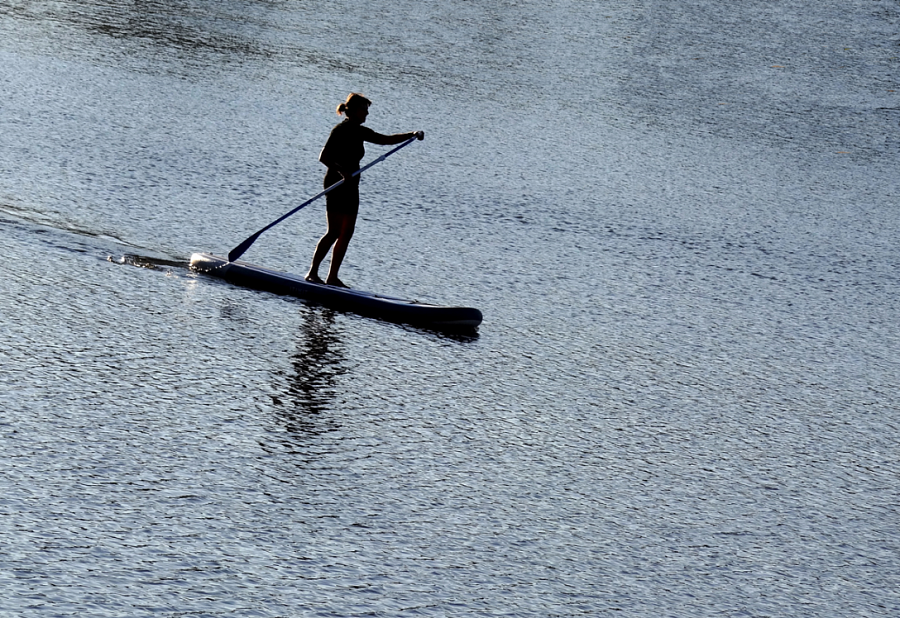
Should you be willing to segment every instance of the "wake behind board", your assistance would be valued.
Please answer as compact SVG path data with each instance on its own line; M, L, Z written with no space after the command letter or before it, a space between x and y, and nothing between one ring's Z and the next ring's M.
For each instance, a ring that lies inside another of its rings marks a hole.
M225 258L205 253L194 253L191 258L191 268L200 272L225 279L239 285L297 297L328 307L390 321L440 329L461 329L477 327L482 321L482 312L474 308L442 306L386 296L368 292L307 282L302 277L239 261L230 262Z

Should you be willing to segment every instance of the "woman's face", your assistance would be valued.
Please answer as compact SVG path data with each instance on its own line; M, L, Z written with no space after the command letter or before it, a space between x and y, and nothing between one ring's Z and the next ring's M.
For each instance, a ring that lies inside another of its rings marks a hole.
M357 105L347 110L346 114L348 118L360 124L364 123L368 114L368 106L364 105Z

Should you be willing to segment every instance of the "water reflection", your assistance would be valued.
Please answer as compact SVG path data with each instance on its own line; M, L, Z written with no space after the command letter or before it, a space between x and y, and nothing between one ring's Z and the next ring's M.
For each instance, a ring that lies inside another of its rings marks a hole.
M335 396L337 385L337 378L347 372L344 352L335 328L335 311L323 308L314 308L306 312L297 341L296 350L291 359L293 371L287 378L288 382L284 400L276 400L276 412L282 425L291 433L308 435L322 433L330 428L322 426L319 414L331 406Z
M221 317L228 321L243 323L247 323L247 318L242 305L235 302L230 299L225 299L219 309Z
M480 335L477 328L467 327L460 327L456 329L441 329L412 325L399 324L398 326L408 330L430 335L439 340L446 341L451 341L459 343L471 343L477 341Z

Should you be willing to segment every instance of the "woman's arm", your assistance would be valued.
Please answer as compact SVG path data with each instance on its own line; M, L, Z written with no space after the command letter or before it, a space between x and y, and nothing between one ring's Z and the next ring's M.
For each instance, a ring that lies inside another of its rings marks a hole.
M414 137L418 138L420 140L424 139L424 132L422 131L413 132L388 135L383 135L373 131L371 135L367 137L367 141L381 145L395 145Z
M345 178L349 178L352 172L345 172L345 169L329 154L331 154L327 149L323 149L320 154L319 159L320 162L330 169L333 169L339 172Z

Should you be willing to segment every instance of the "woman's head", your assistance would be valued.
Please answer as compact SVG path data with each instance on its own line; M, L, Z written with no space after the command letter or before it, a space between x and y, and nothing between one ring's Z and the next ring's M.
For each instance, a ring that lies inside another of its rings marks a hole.
M338 115L345 114L349 117L353 113L365 110L366 112L371 104L371 101L359 93L350 93L347 98L346 101L339 104L336 111Z

